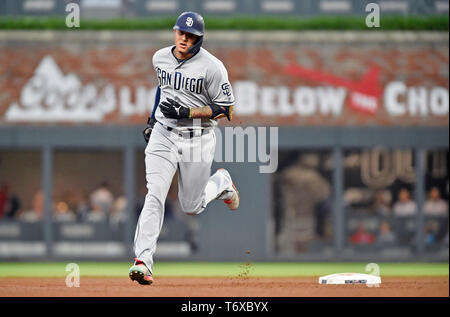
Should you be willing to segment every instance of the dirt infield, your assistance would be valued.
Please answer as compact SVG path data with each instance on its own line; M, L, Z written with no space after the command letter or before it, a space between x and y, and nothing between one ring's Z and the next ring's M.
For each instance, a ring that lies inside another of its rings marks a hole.
M316 278L195 278L163 277L157 278L154 284L150 286L141 286L127 278L81 277L79 288L70 288L66 287L64 278L0 278L0 297L31 297L35 296L50 297L62 296L67 297L123 297L186 297L324 297L346 296L353 297L395 297L399 296L406 297L449 297L449 277L396 277L382 278L382 284L377 288L372 288L362 285L319 285Z

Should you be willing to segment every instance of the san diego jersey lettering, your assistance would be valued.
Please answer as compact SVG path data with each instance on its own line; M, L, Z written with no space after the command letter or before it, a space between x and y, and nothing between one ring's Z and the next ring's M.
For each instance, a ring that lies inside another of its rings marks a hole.
M175 76L157 67L156 69L159 83L160 87L164 85L173 86L174 90L178 90L182 89L187 90L192 93L201 94L203 91L203 84L204 78L192 78L186 77L180 72L175 72Z

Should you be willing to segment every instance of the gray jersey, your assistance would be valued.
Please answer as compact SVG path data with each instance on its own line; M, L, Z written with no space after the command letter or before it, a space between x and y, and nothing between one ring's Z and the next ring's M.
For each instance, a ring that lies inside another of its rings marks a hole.
M153 66L157 75L161 91L160 102L162 102L169 98L176 100L182 105L191 108L196 108L210 105L227 106L232 106L235 101L227 72L222 62L202 47L197 54L190 58L181 62L176 59L172 52L173 46L158 50L153 57ZM172 128L179 127L193 126L192 119L187 119L179 120L166 118L158 107L155 116L158 121ZM217 121L210 119L201 119L202 127L212 127L217 125Z

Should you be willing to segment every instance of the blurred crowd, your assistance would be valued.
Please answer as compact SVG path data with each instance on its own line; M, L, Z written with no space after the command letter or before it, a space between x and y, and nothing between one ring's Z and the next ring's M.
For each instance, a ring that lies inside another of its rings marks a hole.
M66 223L70 222L89 223L103 223L116 228L127 221L127 198L123 195L114 195L108 182L104 181L90 192L84 193L80 190L66 190L63 194L53 198L52 214L54 222ZM31 199L30 208L24 208L19 198L5 182L0 187L0 221L5 220L21 221L29 223L40 223L44 217L44 192L38 189ZM192 253L198 249L198 241L199 221L194 217L189 217L179 210L177 177L175 176L165 203L165 225L162 230L161 237L173 237L173 228L179 228L179 224L184 228L185 235L184 240L190 244ZM136 197L136 203L134 207L135 222L138 218L144 205L147 189L145 185L139 188ZM170 222L178 224L172 227Z
M348 245L365 246L371 245L382 247L415 245L418 208L409 190L403 187L398 193L396 201L392 201L392 196L390 190L379 190L373 193L373 204L369 207L355 209L348 205L344 206L346 217ZM285 250L289 248L293 252L305 251L307 244L301 243L304 234L304 240L315 240L330 241L332 237L333 199L330 186L323 177L311 170L300 170L303 190L299 191L288 181L297 176L291 171L285 174L284 185L291 187L284 195L285 200L284 227L281 231ZM113 224L123 223L126 219L126 210L127 201L124 195L114 196L109 184L105 180L90 192L85 194L80 190L67 191L53 202L53 220L59 222L71 221L88 222L97 222L104 221ZM448 245L449 238L448 227L448 201L444 200L438 187L431 187L427 194L427 198L423 205L425 246L429 249L442 245ZM24 208L17 194L13 192L8 184L4 183L0 186L0 220L7 219L31 222L38 222L44 218L44 198L43 191L39 190L33 195L30 208ZM165 219L170 221L183 213L177 211L177 184L175 181L170 188L165 207ZM188 238L194 250L197 244L198 224L191 216L186 222ZM143 185L136 196L135 214L136 220L142 209L147 191ZM302 204L303 208L298 208L299 200L303 202L308 201L308 205ZM309 227L314 232L308 233Z
M281 176L280 184L283 199L278 202L282 207L283 212L276 221L281 223L278 233L277 246L279 252L286 253L300 253L308 251L321 250L334 239L333 232L333 212L335 200L328 180L315 169L307 168L303 159L302 164L287 169ZM412 196L411 192L406 188L401 188L396 195L396 200L392 199L392 191L388 189L373 191L365 191L373 193L366 203L356 207L344 197L343 202L346 242L347 246L362 246L369 250L368 246L377 248L394 247L415 247L417 239L417 221L418 207ZM443 246L448 246L449 237L448 214L448 201L443 198L438 187L433 186L426 192L426 199L423 206L424 226L424 243L427 250L438 249Z
M86 194L79 190L67 190L61 197L54 199L52 211L53 211L53 217L55 221L99 221L108 220L118 222L123 221L124 212L126 205L126 198L122 195L114 197L108 182L102 182L91 192ZM12 192L7 184L3 184L0 189L0 219L14 219L31 222L41 221L44 216L44 194L41 189L37 190L31 199L31 208L25 208L16 194Z
M349 210L349 218L358 219L355 230L350 231L349 242L354 245L364 245L393 246L409 244L414 244L416 237L417 214L418 210L416 202L412 199L411 194L406 188L402 188L399 192L397 202L390 204L388 191L377 191L375 194L374 204L365 215L356 215ZM432 249L440 244L448 245L448 201L441 198L441 193L437 187L432 187L428 192L427 198L423 206L425 248Z
M274 212L276 243L276 251L286 254L310 252L320 252L333 243L334 237L334 215L335 199L331 182L331 168L329 156L319 153L305 153L299 154L291 151L285 153L284 161L280 160L280 170L274 178ZM413 247L417 245L417 220L418 208L409 187L394 186L377 190L358 183L358 167L352 175L350 168L346 176L352 181L344 189L344 194L341 201L343 210L344 232L347 246L359 246L369 250L368 246L379 247ZM442 198L442 194L439 188L431 183L427 189L426 198L422 207L424 219L424 241L428 250L448 244L448 201Z

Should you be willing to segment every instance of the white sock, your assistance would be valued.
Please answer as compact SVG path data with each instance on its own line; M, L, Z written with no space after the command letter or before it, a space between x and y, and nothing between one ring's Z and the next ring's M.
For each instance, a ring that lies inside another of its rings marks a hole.
M220 172L215 172L209 179L205 189L205 198L206 204L217 198L222 200L231 199L232 195L232 190L228 193L223 194L223 192L231 187L230 180L224 175Z

